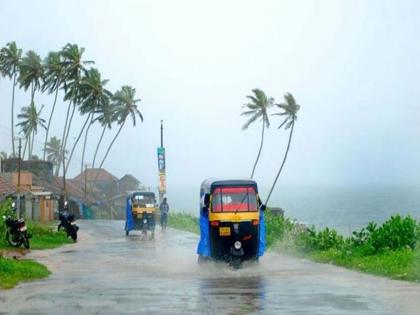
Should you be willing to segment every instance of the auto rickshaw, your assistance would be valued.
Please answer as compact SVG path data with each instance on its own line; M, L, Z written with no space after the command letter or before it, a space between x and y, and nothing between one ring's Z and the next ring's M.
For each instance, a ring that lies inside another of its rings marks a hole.
M258 261L259 257L263 256L265 249L265 232L264 213L265 207L262 203L258 195L258 189L257 184L254 180L248 179L231 179L227 180L213 179L208 179L203 181L200 192L200 239L197 250L199 263L203 262L210 259L224 261L228 263L235 268L239 268L243 261L250 260Z
M155 223L155 214L157 206L156 201L155 194L152 192L147 192L137 191L131 193L127 196L126 203L126 213L125 232L128 237L130 230L138 230L142 231L143 236L146 237L149 230L150 232L150 238L153 239L154 237Z

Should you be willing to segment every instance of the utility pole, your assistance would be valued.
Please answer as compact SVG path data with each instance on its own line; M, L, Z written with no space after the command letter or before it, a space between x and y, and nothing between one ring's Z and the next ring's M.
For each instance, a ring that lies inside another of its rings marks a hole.
M23 139L19 138L18 153L18 175L17 194L17 203L16 201L17 214L16 214L19 219L20 217L20 191L21 173L21 147L22 149L21 140Z
M161 120L161 146L159 146L163 148L163 120Z

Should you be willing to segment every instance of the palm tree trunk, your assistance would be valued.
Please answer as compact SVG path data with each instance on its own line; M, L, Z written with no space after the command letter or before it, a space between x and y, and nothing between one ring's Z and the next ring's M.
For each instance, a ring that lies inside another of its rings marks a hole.
M32 159L31 158L31 133L28 133L28 160Z
M257 164L259 160L263 145L264 139L265 123L263 119L262 126L263 124L262 128L261 141L257 157L255 162L253 168L251 175L251 178L253 178Z
M105 125L102 131L102 133L96 148L92 164L92 168L94 168L97 154L101 143L105 132L106 130L106 125Z
M84 161L85 152L86 148L87 139L89 130L93 123L93 113L91 116L90 122L87 128L86 129L84 140L83 148L82 152L81 167L81 174L83 173ZM81 181L82 183L82 179L81 177Z
M266 205L267 205L275 186L281 172L285 164L288 154L290 147L291 141L293 134L294 127L294 123L293 121L291 128L289 136L288 144L286 150L282 163L274 181L267 198L265 204Z
M65 171L67 174L68 167L72 158L74 151L81 137L86 126L90 119L92 114L90 113L89 113L87 118L75 142L72 148L71 152L67 161L67 165L65 165Z
M14 76L13 83L12 96L11 115L11 126L12 144L12 149L13 157L15 157L15 153L14 134L14 127L15 129L14 122L14 102L15 94L16 78L17 74L15 71Z
M32 133L32 137L31 142L32 140L31 147L31 159L33 155L34 142L35 134L35 129Z
M59 175L60 163L61 162L59 158L57 161L57 164L55 166L55 171L54 176L58 177L57 176Z
M73 119L76 107L76 104L73 104L73 106L72 113L71 113L67 128L67 130L64 142L64 148L66 147L68 138L71 128L71 126Z
M43 160L45 160L46 154L46 147L48 139L48 137L50 126L54 112L56 104L58 93L58 89L57 87L56 91L53 105L48 122L44 144L44 147Z
M21 157L21 158L23 161L26 153L26 150L28 142L28 137L26 137L24 148L23 153Z
M63 134L62 134L60 155L58 163L58 174L61 166L62 161L63 163L63 168L65 164L64 159L65 149L64 144L65 138L70 111L72 102L70 100L67 110L65 124L63 130Z
M100 164L99 168L103 168L102 167L109 153L111 148L113 145L115 141L119 135L125 123L125 120L121 125L117 133L114 137L109 146L103 159Z

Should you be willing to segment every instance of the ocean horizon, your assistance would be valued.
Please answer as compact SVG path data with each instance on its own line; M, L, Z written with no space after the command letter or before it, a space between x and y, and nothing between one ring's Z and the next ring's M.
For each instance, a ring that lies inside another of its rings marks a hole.
M274 191L269 206L283 208L286 216L308 225L313 225L317 228L331 227L346 235L365 226L370 222L382 223L394 214L410 215L420 221L420 187L412 185L372 186L324 187L296 186L292 187L280 187ZM168 199L172 211L189 213L193 215L198 215L199 207L199 187L189 187L185 186L168 190ZM269 188L260 187L260 195L264 201Z

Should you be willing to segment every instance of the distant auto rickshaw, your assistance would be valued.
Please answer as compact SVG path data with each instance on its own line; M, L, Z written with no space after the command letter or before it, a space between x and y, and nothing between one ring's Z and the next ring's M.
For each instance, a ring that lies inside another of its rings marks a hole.
M235 268L239 268L243 261L250 260L258 261L259 257L263 255L265 250L265 233L264 212L265 206L261 203L258 193L257 183L253 180L248 179L228 180L208 179L202 182L200 193L200 239L197 250L199 263L211 259L225 261Z
M128 237L130 230L137 230L142 231L143 236L146 237L148 232L150 232L150 238L153 239L154 237L155 225L155 214L157 206L156 201L155 194L152 192L146 192L139 191L128 194L126 201L126 215L125 232Z

